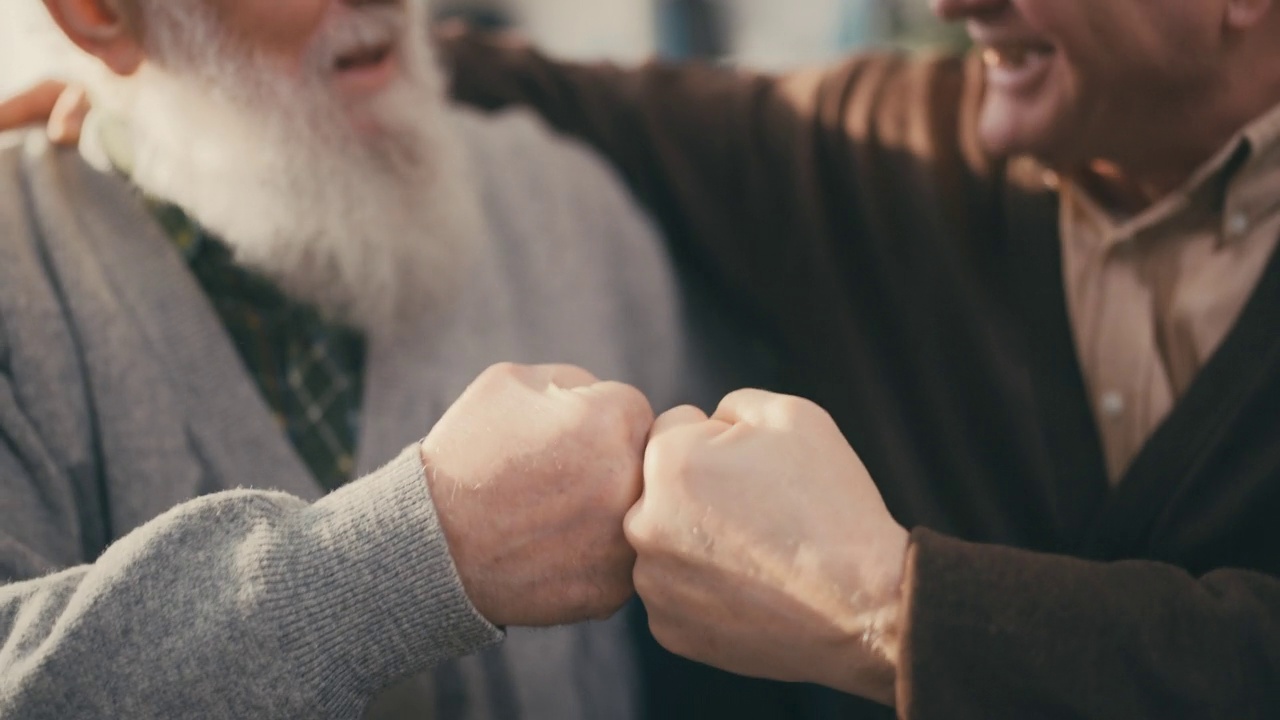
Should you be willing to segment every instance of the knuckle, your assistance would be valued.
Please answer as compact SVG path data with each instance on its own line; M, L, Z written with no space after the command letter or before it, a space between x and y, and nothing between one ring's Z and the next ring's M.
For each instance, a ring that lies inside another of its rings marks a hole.
M733 391L724 396L722 402L733 404L751 402L758 398L760 391L748 388L743 388Z
M563 401L559 412L567 427L592 444L598 443L600 437L608 437L607 431L608 417L595 411L590 403L584 401L581 397L573 395L562 396Z
M794 426L804 424L824 415L824 411L812 401L800 397L779 395L772 398L769 402L769 414L780 422L790 426Z
M646 395L638 389L630 385L621 385L622 408L625 413L625 417L631 429L640 429L646 432L653 423L655 418L655 413Z
M633 386L617 382L604 382L596 385L599 392L595 397L601 416L609 418L611 424L610 429L619 436L629 438L646 435L653 422L654 413L646 396L639 390Z
M645 451L644 460L644 474L646 483L668 483L680 481L692 472L694 460L690 445L677 433L669 433L650 442Z
M588 408L587 413L588 417L598 428L602 436L612 442L616 442L628 435L628 422L624 408L617 403L609 403L592 411Z
M648 514L644 512L636 512L628 515L624 522L624 532L627 542L638 551L643 551L652 545L655 538L655 527Z
M490 366L480 374L474 384L477 388L488 391L508 386L513 381L521 377L522 367L508 361Z
M511 377L517 375L522 367L512 362L499 362L489 367L484 374L504 377Z
M605 496L601 498L610 511L610 518L615 529L619 520L625 522L625 516L640 498L643 492L643 481L638 462L628 459L620 466L613 469L608 482L603 483Z
M643 560L638 560L633 575L633 586L636 593L646 602L656 602L661 588L655 573L651 572L649 563Z

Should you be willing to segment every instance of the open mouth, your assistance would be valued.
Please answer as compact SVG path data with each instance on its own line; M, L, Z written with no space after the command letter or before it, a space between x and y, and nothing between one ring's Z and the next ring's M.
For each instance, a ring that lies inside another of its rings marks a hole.
M1047 59L1054 51L1052 46L1040 44L1022 43L1003 43L990 45L983 50L983 60L988 67L1015 70L1025 67L1029 64Z
M395 45L390 41L374 44L363 44L349 51L338 54L332 61L332 80L341 93L353 101L377 95L387 88L395 79L397 72Z
M362 47L336 58L334 68L337 72L341 73L371 69L383 64L389 57L392 49L390 44Z
M986 44L981 55L988 71L988 80L991 85L1009 91L1031 91L1047 76L1055 51L1054 46L1033 42L994 42Z

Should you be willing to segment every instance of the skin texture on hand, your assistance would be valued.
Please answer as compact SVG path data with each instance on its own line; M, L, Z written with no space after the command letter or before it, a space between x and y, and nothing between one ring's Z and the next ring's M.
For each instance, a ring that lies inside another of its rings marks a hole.
M864 467L825 411L807 401L748 389L728 396L711 419L694 408L677 408L656 421L645 458L645 493L626 519L627 536L638 552L634 585L647 606L654 637L672 652L736 673L779 680L815 682L893 705L900 629L901 587L908 533L891 518Z
M0 102L0 133L29 126L44 124L51 141L59 145L74 146L78 143L84 121L89 109L89 103L84 88L49 79Z
M631 597L634 554L623 533L622 520L640 494L644 447L654 414L641 392L624 384L597 381L590 373L575 367L498 365L486 371L459 398L420 445L430 488L450 550L469 597L484 617L499 626L550 626L610 617Z

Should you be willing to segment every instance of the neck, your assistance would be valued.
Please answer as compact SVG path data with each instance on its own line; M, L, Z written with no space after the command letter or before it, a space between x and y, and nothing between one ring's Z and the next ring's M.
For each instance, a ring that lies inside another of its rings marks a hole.
M1186 183L1199 164L1190 165L1184 168L1144 171L1137 171L1111 160L1098 158L1088 163L1083 169L1070 174L1074 181L1089 192L1095 200L1110 210L1129 215L1137 214L1164 198ZM1206 161L1212 155L1204 155Z
M1273 27L1234 48L1233 60L1225 65L1215 82L1207 84L1208 92L1197 93L1178 121L1156 124L1145 129L1144 137L1121 139L1107 153L1088 159L1075 170L1064 173L1077 181L1111 209L1129 214L1140 212L1185 185L1192 176L1252 122L1280 104L1280 55L1272 42L1258 43L1259 36L1269 41L1279 34ZM1280 25L1279 16L1271 21Z

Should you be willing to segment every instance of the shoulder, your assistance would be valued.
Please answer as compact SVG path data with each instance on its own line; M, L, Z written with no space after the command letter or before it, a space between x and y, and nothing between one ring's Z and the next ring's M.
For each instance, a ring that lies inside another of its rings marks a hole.
M557 133L530 111L514 110L488 115L459 109L457 118L472 166L473 174L494 239L510 252L531 252L563 262L575 258L583 263L596 263L595 271L608 274L630 263L632 272L666 273L667 263L661 237L646 211L636 201L621 176L598 153L579 141Z
M0 132L0 204L15 201L21 188L21 173L24 155L34 152L41 153L48 144L38 132L27 130Z
M535 113L526 109L512 109L489 114L455 107L454 117L465 144L482 193L489 199L498 199L511 204L525 199L531 206L545 204L548 200L571 198L582 208L630 201L629 194L622 180L604 158L583 143L553 130Z
M554 339L555 347L546 347L547 356L565 359L612 357L610 362L587 363L594 371L624 377L665 400L681 349L679 295L675 272L658 229L613 168L587 146L556 133L530 112L513 110L489 116L465 111L458 114L494 251L493 260L503 280L503 292L515 301L524 324L546 330L547 323L561 328L529 341L538 344Z
M782 87L795 103L811 103L816 129L862 144L903 152L911 157L956 162L973 172L989 165L978 142L977 123L984 87L984 73L979 56L949 53L919 54L876 52L857 55L821 72L799 73L785 78Z
M33 160L37 162L49 151L41 136L34 132L0 134L0 293L15 288L26 273L17 273L21 260L32 254L37 225L32 199L29 166Z
M51 239L50 225L75 222L74 210L81 210L81 204L70 202L76 184L67 174L78 164L87 166L75 150L53 147L40 131L27 131L0 135L0 294L7 295L37 281L37 277L49 275L47 244Z

